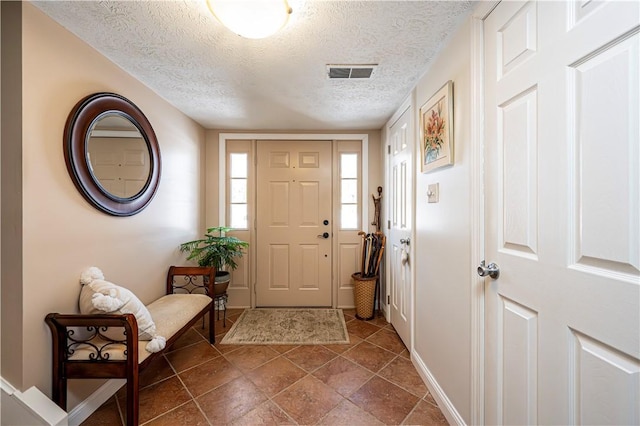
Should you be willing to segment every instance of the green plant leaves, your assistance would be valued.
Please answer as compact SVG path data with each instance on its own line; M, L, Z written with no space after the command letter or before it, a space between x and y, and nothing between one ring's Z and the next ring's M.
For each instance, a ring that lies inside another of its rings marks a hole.
M188 253L187 260L196 260L200 266L214 266L218 271L222 270L226 267L232 270L237 269L236 259L242 256L249 243L232 236L224 235L233 229L226 227L213 227L208 228L204 238L183 243L180 246L180 251Z

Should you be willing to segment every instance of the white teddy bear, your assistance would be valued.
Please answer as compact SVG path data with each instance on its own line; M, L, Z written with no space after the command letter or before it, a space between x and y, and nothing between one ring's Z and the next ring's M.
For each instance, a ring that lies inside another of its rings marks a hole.
M156 327L147 308L141 302L130 290L116 285L105 280L102 271L96 267L89 267L81 273L80 282L82 286L79 303L81 314L95 314L108 313L119 314L130 313L135 315L138 327L139 337L143 340L149 340L146 346L147 351L153 353L164 349L166 345L166 339L156 334Z

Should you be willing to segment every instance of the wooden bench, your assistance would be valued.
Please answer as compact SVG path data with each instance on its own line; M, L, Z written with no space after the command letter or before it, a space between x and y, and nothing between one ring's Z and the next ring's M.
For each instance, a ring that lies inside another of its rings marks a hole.
M49 313L45 319L52 333L52 356L53 360L52 383L52 400L66 411L67 399L67 383L68 379L126 378L126 416L128 425L137 425L139 417L139 372L168 350L177 339L208 313L210 343L215 344L214 315L213 291L216 268L200 267L184 267L172 266L167 273L166 295L146 306L156 325L157 334L166 338L166 348L153 354L145 350L146 341L139 341L137 323L134 314L94 314L90 315ZM120 339L112 337L113 328L119 328L125 332Z

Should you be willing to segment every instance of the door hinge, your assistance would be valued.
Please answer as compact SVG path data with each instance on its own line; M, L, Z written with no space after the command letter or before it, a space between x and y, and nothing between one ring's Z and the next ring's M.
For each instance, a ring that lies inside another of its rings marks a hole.
M388 147L388 154L391 154L391 146L390 145L386 146Z
M391 228L391 224L390 220L388 220L387 229L390 230Z
M387 305L391 304L390 303L390 295L387 295Z

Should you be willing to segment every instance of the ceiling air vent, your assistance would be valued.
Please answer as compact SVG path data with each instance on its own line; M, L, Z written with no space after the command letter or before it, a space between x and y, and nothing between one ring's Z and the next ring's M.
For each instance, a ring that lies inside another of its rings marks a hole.
M331 79L370 79L374 71L378 64L373 65L327 65L328 73L328 77Z

